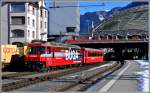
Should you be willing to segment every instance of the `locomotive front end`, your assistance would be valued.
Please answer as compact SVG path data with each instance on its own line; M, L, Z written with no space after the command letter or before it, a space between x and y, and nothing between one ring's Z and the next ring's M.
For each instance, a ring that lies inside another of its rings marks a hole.
M41 45L34 44L30 45L32 44L28 45L27 53L25 57L25 63L27 67L33 70L41 70L42 68L46 68L45 59L45 58L41 56L44 55L47 51L46 47Z

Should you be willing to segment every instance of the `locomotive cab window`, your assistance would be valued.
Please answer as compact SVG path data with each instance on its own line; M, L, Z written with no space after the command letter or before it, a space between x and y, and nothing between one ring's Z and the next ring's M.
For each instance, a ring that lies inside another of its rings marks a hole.
M45 49L45 47L37 46L33 47L29 47L29 49L28 53L31 54L44 54L45 52L46 47Z
M46 52L46 53L50 54L48 53L51 53L51 48L49 47L47 47Z

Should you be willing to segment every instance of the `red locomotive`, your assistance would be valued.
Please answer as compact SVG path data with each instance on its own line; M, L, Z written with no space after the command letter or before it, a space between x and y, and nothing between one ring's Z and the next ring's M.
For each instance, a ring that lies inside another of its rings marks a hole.
M76 64L83 64L99 62L103 62L103 54L104 54L103 50L87 48L82 48L78 46L72 45L59 44L41 43L32 43L28 44L28 53L27 53L25 58L25 62L29 68L35 69L38 70L46 69L51 67L58 66L62 66Z

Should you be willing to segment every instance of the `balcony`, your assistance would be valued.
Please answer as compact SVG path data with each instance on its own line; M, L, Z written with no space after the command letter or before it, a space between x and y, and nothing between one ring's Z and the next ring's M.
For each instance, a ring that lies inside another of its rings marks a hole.
M25 39L24 30L16 29L14 30L12 30L11 33L11 38L10 39L11 43L16 42L23 42L21 43L25 42Z
M11 25L25 25L25 17L23 16L11 16Z
M19 42L24 43L26 39L24 38L26 37L19 37L17 38L13 37L11 38L10 39L10 43L17 42Z
M11 31L12 34L12 38L23 38L24 36L24 30L16 29Z

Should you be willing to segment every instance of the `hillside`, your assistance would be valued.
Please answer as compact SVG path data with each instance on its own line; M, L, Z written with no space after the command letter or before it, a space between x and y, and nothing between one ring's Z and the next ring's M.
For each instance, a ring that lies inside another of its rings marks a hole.
M111 17L104 20L100 25L95 28L95 31L109 30L113 31L112 30L116 31L117 30L123 30L134 29L138 29L148 31L148 5L141 5L143 6L138 6L130 8L120 11L120 13L116 14Z
M83 33L87 33L88 29L90 30L88 31L91 31L93 26L93 28L97 26L101 23L102 20L106 18L107 12L105 11L97 11L95 12L88 12L83 15L80 16L80 33L82 34Z

